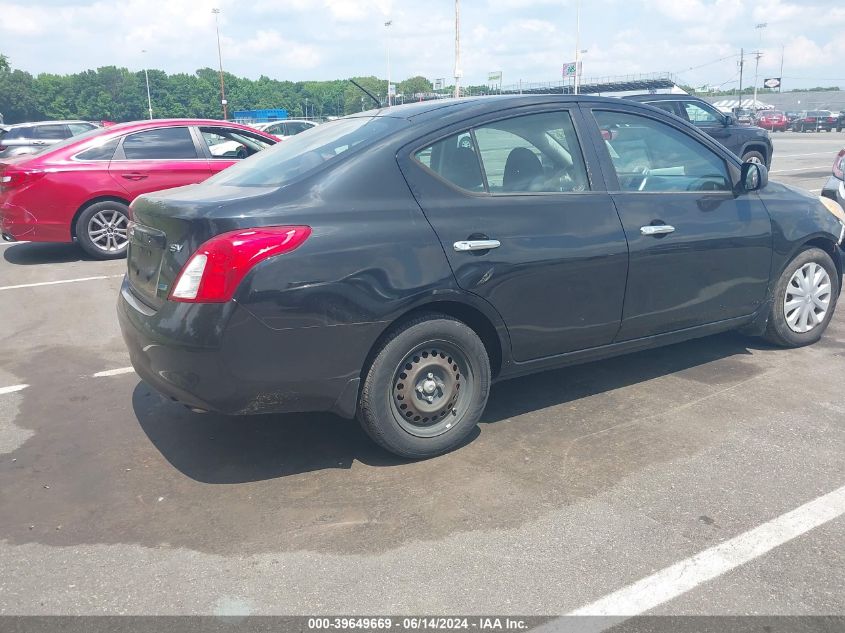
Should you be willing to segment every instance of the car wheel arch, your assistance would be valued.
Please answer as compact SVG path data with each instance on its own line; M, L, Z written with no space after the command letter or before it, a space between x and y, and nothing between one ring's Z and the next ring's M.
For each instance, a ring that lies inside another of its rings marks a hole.
M108 201L115 202L129 206L131 202L126 199L115 195L102 195L88 200L78 208L71 219L70 229L72 239L76 239L76 226L78 218L86 209L95 204Z
M380 334L373 343L362 367L362 376L366 374L384 340L404 324L424 314L442 314L459 320L472 329L482 341L487 351L490 361L491 376L495 377L500 374L503 367L509 360L510 341L505 326L500 317L494 317L478 306L475 301L455 291L446 299L435 296L428 296L392 320L386 323Z
M838 244L834 241L824 236L815 236L803 242L794 252L790 254L788 261L791 261L797 254L806 249L813 247L821 249L831 256L838 273L838 279L841 292L843 269L842 260L838 252L839 248Z
M741 159L746 153L754 151L759 153L764 157L764 161L767 165L771 158L769 149L764 145L751 142L743 147L740 157Z

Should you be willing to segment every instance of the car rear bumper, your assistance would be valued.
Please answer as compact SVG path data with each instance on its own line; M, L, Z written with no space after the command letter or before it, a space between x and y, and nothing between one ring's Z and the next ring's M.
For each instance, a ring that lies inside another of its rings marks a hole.
M841 205L845 206L845 183L831 175L823 187L821 193L821 195L833 200L837 202Z
M132 365L144 381L161 393L191 408L230 414L249 414L285 412L332 411L344 417L355 417L360 375L369 346L377 335L373 324L276 330L270 328L237 303L211 304L167 303L157 312L137 300L124 279L118 303L118 315L123 338L129 350Z
M59 223L40 220L27 209L8 200L4 201L0 200L0 234L8 241L72 242L69 225L70 221Z

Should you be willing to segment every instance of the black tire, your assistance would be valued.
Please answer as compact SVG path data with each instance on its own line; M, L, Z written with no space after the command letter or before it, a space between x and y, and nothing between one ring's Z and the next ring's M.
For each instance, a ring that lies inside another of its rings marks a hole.
M837 127L836 129L837 133L841 133L843 128L841 127Z
M791 348L813 344L821 338L833 316L840 290L841 281L834 263L829 254L819 248L811 247L800 252L785 268L774 289L767 328L763 338L776 345ZM823 319L808 332L798 332L791 328L787 321L785 306L787 295L787 288L796 272L809 264L817 264L827 272L831 283L829 306Z
M116 201L104 201L90 205L79 216L76 222L75 231L78 244L89 255L98 259L116 259L125 257L128 246L127 235L127 229L129 218L129 211L127 205ZM111 233L108 233L109 228L102 224L99 218L111 218L115 218ZM97 233L103 227L106 233ZM99 238L106 240L100 242L94 241Z
M756 159L760 164L765 165L766 163L765 158L763 154L757 151L752 150L745 153L742 157L742 162L748 162L749 160Z
M490 366L486 348L476 333L464 323L444 314L430 313L415 318L390 333L378 350L364 380L358 407L358 418L365 432L377 443L390 452L405 458L422 459L445 453L459 446L475 427L486 405L490 384ZM431 389L436 379L436 395L427 396L423 389Z

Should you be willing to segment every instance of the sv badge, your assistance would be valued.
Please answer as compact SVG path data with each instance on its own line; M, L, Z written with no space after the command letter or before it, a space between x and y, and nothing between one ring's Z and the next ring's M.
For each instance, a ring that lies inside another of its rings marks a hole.
M170 252L176 253L182 251L184 245L182 244L171 244L169 247Z

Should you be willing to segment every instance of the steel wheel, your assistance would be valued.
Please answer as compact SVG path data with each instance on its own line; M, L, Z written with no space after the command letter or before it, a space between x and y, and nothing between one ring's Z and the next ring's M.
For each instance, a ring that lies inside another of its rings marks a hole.
M394 418L404 430L414 436L426 438L434 437L448 432L465 411L475 388L474 376L463 352L451 345L442 341L431 341L419 346L406 356L395 371L391 396Z
M809 262L798 269L793 275L787 285L784 300L784 316L789 327L793 331L799 333L805 333L814 329L824 321L831 304L832 292L832 285L830 277L825 268L814 262Z
M88 223L87 232L92 243L99 249L107 253L115 253L124 250L128 243L128 217L120 211L115 209L105 209L92 216Z

